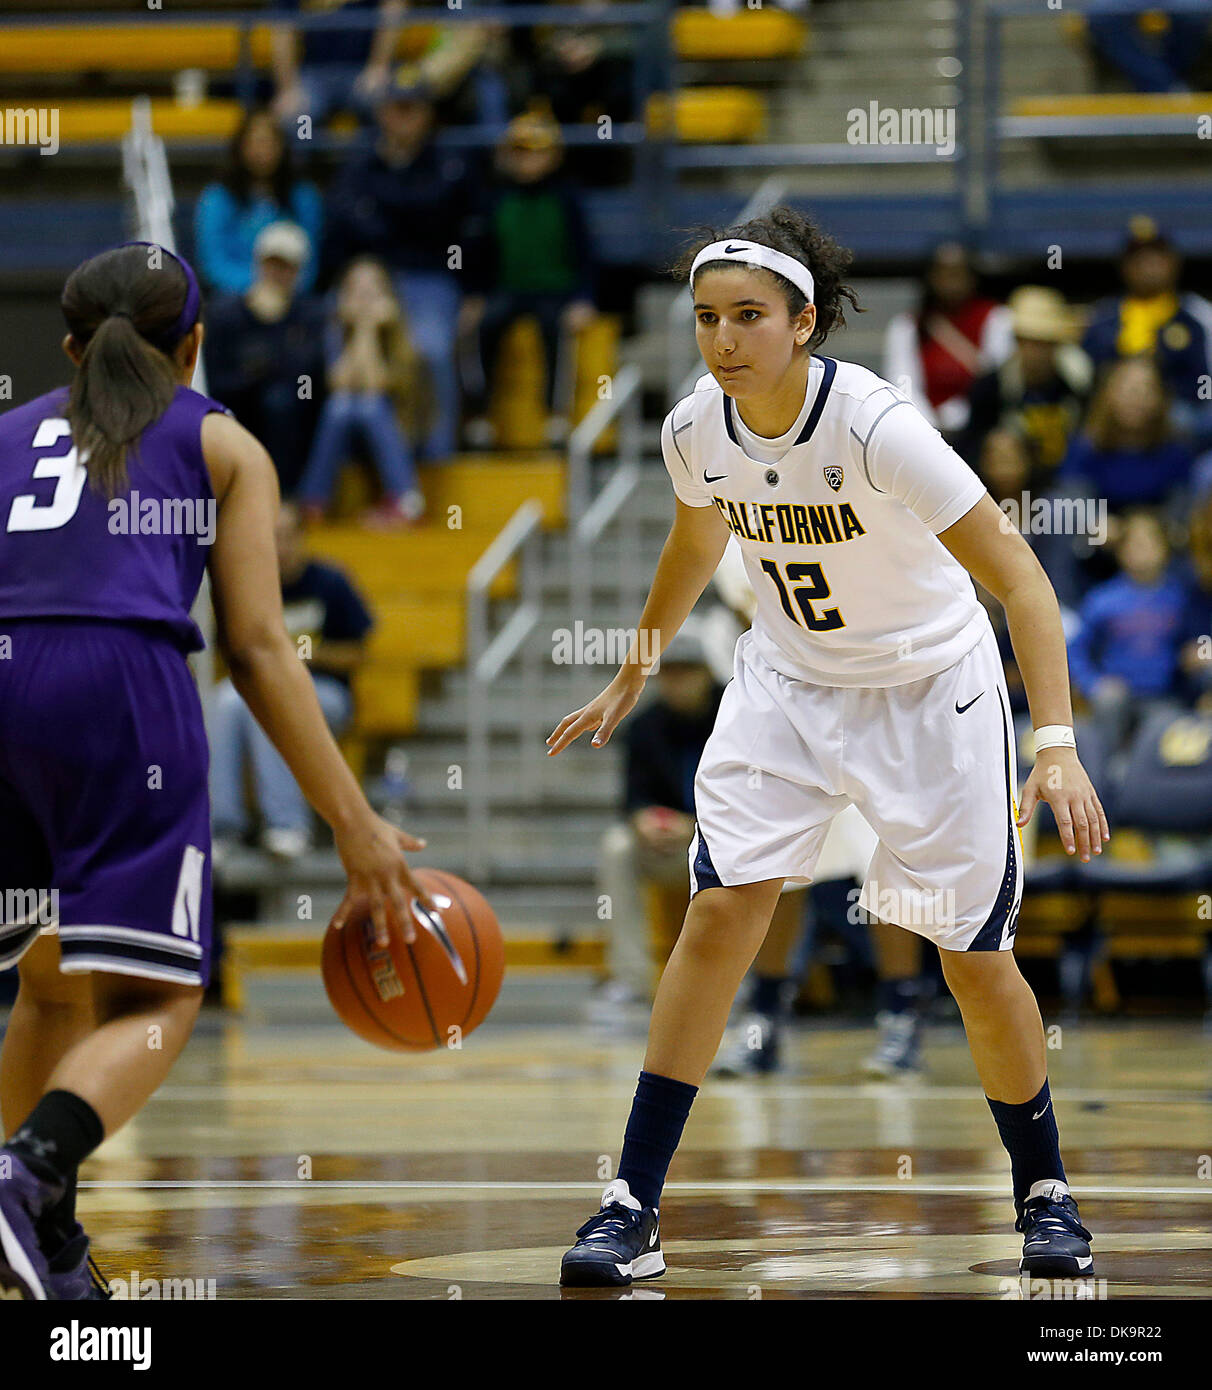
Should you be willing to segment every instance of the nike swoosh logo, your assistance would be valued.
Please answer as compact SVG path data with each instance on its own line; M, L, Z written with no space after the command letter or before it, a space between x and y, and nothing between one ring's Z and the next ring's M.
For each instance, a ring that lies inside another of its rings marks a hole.
M737 253L746 249L742 246L734 246L730 244L724 247L725 253Z
M961 707L957 701L955 707L957 714L962 714L974 704L986 692L982 691L978 695Z
M659 1231L659 1226L655 1226L653 1230L649 1243L650 1248L654 1247L657 1242Z
M705 482L710 484L723 479L727 477L727 474L710 476L704 471L703 477Z
M1032 1116L1033 1121L1039 1119L1042 1115L1046 1113L1050 1106L1051 1102L1050 1100L1038 1113Z

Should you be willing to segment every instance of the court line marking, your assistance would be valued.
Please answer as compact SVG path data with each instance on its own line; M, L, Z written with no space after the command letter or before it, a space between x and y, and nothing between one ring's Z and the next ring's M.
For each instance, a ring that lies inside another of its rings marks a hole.
M843 1086L817 1086L807 1080L800 1086L771 1086L761 1083L744 1090L734 1089L732 1081L717 1081L703 1099L720 1102L734 1098L792 1100L852 1101L858 1098L878 1100L895 1098L909 1100L962 1098L976 1103L984 1100L977 1085L919 1086L909 1082L860 1082ZM228 1102L285 1101L284 1088L311 1086L317 1090L316 1101L327 1106L344 1098L352 1104L363 1104L374 1097L363 1094L341 1096L339 1092L328 1094L328 1088L341 1084L360 1091L391 1089L391 1102L399 1104L398 1077L369 1078L351 1084L327 1078L283 1078L281 1084L269 1087L242 1084L229 1078L224 1096ZM1053 1099L1062 1106L1070 1103L1137 1104L1212 1104L1212 1088L1168 1092L1124 1090L1061 1090ZM464 1093L477 1088L495 1094L506 1088L528 1089L567 1082L567 1076L518 1078L472 1077L462 1078L459 1083ZM215 1086L164 1086L157 1091L156 1100L215 1099ZM408 1082L419 1089L451 1085L451 1076L413 1077ZM620 1104L625 1086L634 1087L634 1081L620 1084Z
M78 1187L96 1190L189 1190L294 1189L359 1190L601 1192L602 1182L411 1180L345 1180L297 1179L287 1180L88 1180L79 1182ZM732 1180L666 1183L665 1192L783 1192L862 1193L911 1192L945 1195L973 1195L1005 1197L1009 1184L981 1185L910 1181L858 1180ZM1081 1197L1212 1197L1212 1183L1189 1187L1095 1186L1075 1180L1072 1184Z

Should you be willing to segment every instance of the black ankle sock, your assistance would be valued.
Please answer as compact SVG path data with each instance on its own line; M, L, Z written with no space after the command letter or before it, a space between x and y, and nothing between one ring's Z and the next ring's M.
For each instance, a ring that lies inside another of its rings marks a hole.
M4 1146L7 1150L20 1158L37 1177L64 1186L74 1183L76 1170L81 1162L98 1147L104 1137L103 1125L93 1108L78 1095L64 1090L55 1090L45 1094L25 1121Z
M698 1088L666 1077L642 1071L627 1126L617 1176L627 1182L631 1194L645 1207L659 1207L664 1181Z
M1015 1204L1021 1205L1026 1199L1028 1191L1036 1182L1047 1179L1067 1181L1059 1149L1058 1131L1050 1095L1049 1083L1046 1078L1042 1088L1033 1100L1019 1104L1010 1104L986 1098L1011 1161Z

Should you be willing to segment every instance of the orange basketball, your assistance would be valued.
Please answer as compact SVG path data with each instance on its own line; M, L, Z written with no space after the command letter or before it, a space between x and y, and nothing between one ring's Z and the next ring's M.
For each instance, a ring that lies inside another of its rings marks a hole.
M339 931L330 925L323 942L322 969L326 992L337 1014L352 1031L371 1043L392 1050L426 1050L456 1045L484 1020L497 998L504 974L504 950L500 928L492 908L476 889L450 872L422 868L413 874L438 907L437 916L415 907L416 939L409 945L394 930L389 948L378 948L370 916L351 920Z

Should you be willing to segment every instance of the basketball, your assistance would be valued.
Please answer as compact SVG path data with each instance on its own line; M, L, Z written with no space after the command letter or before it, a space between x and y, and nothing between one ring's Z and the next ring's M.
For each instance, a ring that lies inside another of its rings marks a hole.
M450 872L421 868L414 875L438 908L437 915L414 909L417 926L416 939L409 945L393 930L390 947L378 947L370 915L348 921L343 929L328 928L323 944L322 971L326 992L338 1016L358 1037L389 1050L420 1051L456 1046L486 1018L499 993L504 973L504 948L499 924L491 906L475 888Z

